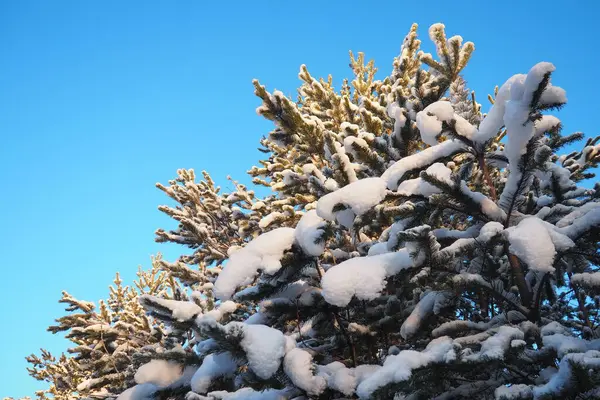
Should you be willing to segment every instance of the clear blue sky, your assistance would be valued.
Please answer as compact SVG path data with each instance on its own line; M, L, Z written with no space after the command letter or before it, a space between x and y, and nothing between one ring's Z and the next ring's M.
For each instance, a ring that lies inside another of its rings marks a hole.
M245 171L258 160L257 143L272 126L254 114L259 102L253 95L252 78L258 78L271 89L277 88L288 94L295 93L299 64L306 63L315 76L333 73L336 84L349 74L347 50L364 51L369 58L374 58L383 74L391 71L391 62L412 22L419 22L425 43L430 23L445 22L449 35L459 34L477 44L473 60L465 72L469 85L478 92L480 100L512 74L526 71L538 61L551 61L558 67L553 81L567 90L569 105L560 114L567 131L580 130L591 136L600 133L596 125L600 87L597 68L600 63L593 30L597 28L600 9L595 1L557 2L490 2L383 2L323 1L284 2L246 1L230 2L176 1L51 1L1 0L0 5L0 266L2 273L0 347L0 397L29 395L41 386L26 375L24 357L42 346L59 352L66 342L44 330L63 310L57 302L62 289L87 300L103 299L117 269L130 282L139 264L148 267L151 254L161 251L171 260L186 249L153 243L154 229L174 227L171 221L155 209L167 200L153 185L173 178L177 168L207 169L219 183L229 174L245 181Z

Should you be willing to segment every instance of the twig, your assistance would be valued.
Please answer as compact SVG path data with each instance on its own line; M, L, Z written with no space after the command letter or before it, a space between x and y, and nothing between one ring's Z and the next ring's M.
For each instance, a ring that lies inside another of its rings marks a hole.
M484 154L483 150L478 156L479 166L482 171L484 175L484 178L486 182L489 187L491 197L494 202L497 201L497 195L495 187L489 173L489 171L485 162Z
M351 338L348 334L345 328L339 319L339 317L336 312L332 312L336 322L340 328L340 330L350 348L352 357L353 367L357 367L356 359L356 355L355 346Z
M520 294L522 304L527 308L531 308L532 295L527 285L523 272L521 264L517 256L509 252L508 244L505 244L505 250L507 254L512 274Z
M300 325L300 319L299 310L298 301L296 301L296 313L297 327L299 336L299 340L302 341L302 337Z
M593 330L593 326L590 320L588 311L585 305L585 298L581 294L576 286L572 284L571 278L572 274L568 273L570 285L573 290L575 296L577 300L578 306L584 320L585 325L590 329Z

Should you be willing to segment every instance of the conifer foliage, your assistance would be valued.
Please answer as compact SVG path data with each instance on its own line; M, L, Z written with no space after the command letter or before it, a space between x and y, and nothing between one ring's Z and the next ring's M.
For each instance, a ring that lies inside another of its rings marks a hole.
M50 399L65 400L90 396L94 398L105 398L111 394L125 390L134 382L133 376L139 363L142 348L163 350L176 347L179 343L169 340L169 330L146 314L138 299L145 294L152 294L165 299L181 299L184 294L175 280L161 268L162 259L160 255L152 259L152 268L146 272L140 269L132 286L124 286L118 272L110 289L109 298L105 301L101 300L97 308L94 303L77 299L65 291L59 302L66 304L65 310L70 313L57 319L55 325L49 327L48 331L55 333L64 332L66 337L74 346L68 350L69 355L54 356L49 351L42 349L40 355L29 355L26 360L32 365L28 370L32 377L48 383L48 389L35 393L39 399Z
M560 121L548 113L566 104L566 92L552 82L553 64L542 62L508 80L493 92L488 108L478 103L461 75L475 48L459 36L447 37L442 23L428 29L437 54L423 54L415 25L411 27L389 76L377 81L375 64L351 53L352 80L345 80L337 92L330 79L315 79L304 65L300 69L301 84L297 101L254 81L255 91L262 103L256 112L274 123L274 129L260 141L265 158L249 170L254 183L272 189L272 194L262 198L235 181L233 193L221 193L206 172L198 183L192 170L179 170L178 178L159 188L178 204L159 208L179 223L173 231L157 230L157 241L181 243L193 251L173 263L162 261L157 264L174 285L170 295L159 289L136 297L148 316L131 306L130 339L141 338L124 359L129 371L115 386L102 371L121 360L112 350L104 351L93 327L75 356L57 364L85 362L95 371L77 386L78 396L89 398L91 386L103 386L99 397L123 400L160 399L464 399L600 399L600 253L600 185L589 184L600 157L600 137L587 140L581 150L562 155L560 149L584 138L581 133L562 135ZM99 351L105 355L88 364L87 357ZM40 377L49 367L32 371Z

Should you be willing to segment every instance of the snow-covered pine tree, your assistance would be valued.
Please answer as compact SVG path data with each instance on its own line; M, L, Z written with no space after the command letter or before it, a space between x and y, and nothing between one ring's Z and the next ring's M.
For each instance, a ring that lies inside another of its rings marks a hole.
M146 362L135 372L135 385L119 395L118 399L320 399L367 398L453 399L468 398L529 399L599 398L600 379L600 319L598 312L600 215L599 186L584 185L600 159L600 138L589 139L582 150L559 156L560 148L584 137L580 134L562 136L559 119L543 113L566 103L565 91L549 83L554 67L546 62L534 66L527 75L515 75L497 90L485 116L460 76L475 47L458 36L447 38L442 24L435 24L429 32L438 56L420 53L415 24L406 38L390 76L376 81L374 63L365 64L363 54L350 58L354 76L336 93L330 80L316 80L303 65L299 75L303 82L296 102L255 82L256 94L264 101L257 111L277 126L261 143L268 158L249 171L255 183L272 189L273 194L261 200L240 184L232 194L220 194L208 176L195 184L192 171L179 171L179 179L161 188L180 205L160 208L180 223L174 232L157 231L158 239L188 245L194 254L161 266L194 290L187 301L168 301L159 296L141 296L141 303L152 316L171 326L183 352L170 352L169 361L147 360L161 351L138 353Z

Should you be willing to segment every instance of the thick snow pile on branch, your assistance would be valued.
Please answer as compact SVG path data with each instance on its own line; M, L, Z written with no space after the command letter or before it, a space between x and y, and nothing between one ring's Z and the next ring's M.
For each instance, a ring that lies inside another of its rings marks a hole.
M352 221L355 216L363 214L374 206L378 204L384 199L386 192L386 183L379 178L367 178L352 183L340 189L326 195L319 199L317 206L317 214L326 220L335 221L338 213L343 210L347 210L353 212Z
M163 360L151 360L150 362L143 365L136 371L134 378L136 383L140 384L147 383L151 383L159 387L167 386L178 380L182 374L182 367L178 363L170 362Z
M140 384L128 389L122 393L117 397L117 400L145 400L153 398L154 395L158 389L157 386L150 383L143 383L145 384Z
M164 299L155 296L145 295L141 295L139 301L148 310L156 312L158 314L164 314L181 322L191 319L200 314L201 314L202 310L199 306L192 302L186 302L174 300Z
M264 325L245 325L243 329L243 337L241 345L245 351L248 358L248 365L259 378L268 379L276 372L280 365L286 349L286 340L283 334L279 331Z
M406 249L400 251L372 256L352 258L333 267L326 272L322 279L323 297L328 303L341 307L346 306L354 296L362 300L372 300L380 294L385 285L385 278L398 273L402 270L414 267L414 263Z
M550 272L554 271L553 265L557 249L563 251L575 245L571 239L559 232L552 226L537 218L533 217L529 217L524 219L517 225L506 230L510 246L509 251L521 259L531 268L537 271L546 272Z
M297 348L294 348L286 354L284 361L284 371L294 384L303 390L305 390L309 395L318 396L326 389L327 383L323 377L314 375L313 372L312 356L305 350Z
M571 279L571 282L576 285L579 285L590 288L600 288L600 272L596 272L592 273L582 273L574 274Z
M325 221L317 215L316 210L310 210L301 218L295 229L295 238L297 242L306 254L313 256L320 256L323 252L325 248L325 240L323 239L324 231L327 225Z
M386 170L381 177L387 183L387 187L391 190L396 190L401 180L407 172L419 169L425 168L435 163L440 159L446 158L458 153L464 149L464 144L455 140L446 140L446 141L404 158L397 161Z
M244 247L231 254L227 263L215 283L215 293L216 297L224 300L230 299L237 287L250 284L259 270L263 270L267 273L275 273L281 266L280 260L285 250L289 249L293 243L295 238L295 231L291 228L279 228L266 233L253 240Z
M472 140L477 133L477 129L466 120L460 116L454 113L454 109L451 103L447 101L440 101L430 105L417 114L416 122L420 132L422 140L431 146L438 145L438 137L443 131L443 124L452 124L457 134L465 138Z
M403 181L398 187L397 193L402 195L409 196L417 195L421 196L428 197L434 194L441 193L442 190L428 183L419 177L417 178ZM426 173L433 176L442 181L451 184L451 180L450 179L452 171L441 163L433 164L425 170Z
M205 357L200 367L193 376L191 382L191 390L201 394L206 393L214 380L224 376L233 375L238 367L237 362L232 357L230 353L227 352L219 354L211 354Z
M498 387L495 391L495 398L499 400L511 400L515 399L532 398L533 394L531 387L525 384L516 384L509 386L502 386Z
M360 397L365 399L370 398L374 391L390 383L404 381L410 378L413 370L425 367L433 363L438 363L452 360L456 358L456 353L452 344L452 339L446 337L442 337L431 341L427 346L425 350L421 352L406 350L397 355L393 355L386 358L382 368L363 381L357 388L357 393Z
M424 320L432 314L442 308L448 303L452 296L450 293L440 292L429 292L422 298L419 301L409 316L402 325L400 331L400 335L405 339L410 337L417 333Z

